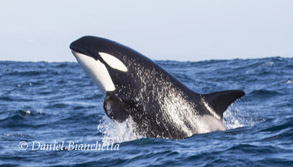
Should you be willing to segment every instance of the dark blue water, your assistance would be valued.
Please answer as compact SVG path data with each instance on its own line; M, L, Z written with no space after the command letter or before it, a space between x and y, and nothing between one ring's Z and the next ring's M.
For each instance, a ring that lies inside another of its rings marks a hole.
M0 166L69 166L199 166L293 166L293 58L287 58L273 57L275 58L254 59L216 60L196 62L155 61L190 88L199 93L204 93L232 89L240 89L246 91L246 96L235 103L226 111L224 120L227 130L203 134L198 134L184 140L157 139L137 138L131 131L132 127L128 124L116 124L107 117L103 109L103 97L101 93L77 63L17 62L0 62ZM85 149L86 145L92 145L93 149Z

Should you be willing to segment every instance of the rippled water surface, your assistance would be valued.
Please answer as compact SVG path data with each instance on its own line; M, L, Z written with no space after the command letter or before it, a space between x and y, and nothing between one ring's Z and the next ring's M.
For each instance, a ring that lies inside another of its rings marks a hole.
M156 139L143 138L133 135L131 123L116 124L107 117L103 109L103 96L98 89L77 63L17 62L0 62L0 166L87 166L241 166L293 166L293 58L287 58L273 57L275 58L254 59L216 60L196 62L155 61L190 88L199 93L204 93L232 89L240 89L246 91L246 96L235 103L225 112L224 119L227 130L203 134L198 134L184 140ZM85 149L87 144L93 149Z

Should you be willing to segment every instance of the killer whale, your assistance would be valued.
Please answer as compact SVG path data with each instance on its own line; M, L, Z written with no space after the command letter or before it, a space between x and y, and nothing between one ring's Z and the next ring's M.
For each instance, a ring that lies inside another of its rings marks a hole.
M212 93L210 94L200 94L193 91L188 88L167 72L148 58L136 51L119 43L103 38L91 36L83 36L70 44L70 49L80 65L98 86L105 96L104 105L104 109L107 115L113 120L118 122L122 122L129 118L135 123L135 133L142 136L157 138L163 138L180 139L188 137L198 133L202 133L220 130L225 130L223 123L223 114L230 104L246 94L240 90L232 90Z

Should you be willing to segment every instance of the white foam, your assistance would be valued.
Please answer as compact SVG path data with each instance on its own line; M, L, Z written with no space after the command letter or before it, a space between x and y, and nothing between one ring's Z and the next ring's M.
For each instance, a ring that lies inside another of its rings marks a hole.
M105 116L104 116L97 127L98 131L103 134L102 141L104 142L108 142L110 141L116 143L120 143L128 141L130 141L142 138L142 136L139 136L134 133L135 125L135 124L131 118L126 119L124 122L120 123L118 123Z
M227 129L232 129L239 128L245 126L251 125L254 123L250 120L244 120L240 115L240 110L236 107L232 105L232 107L231 105L225 113L224 111L224 117L223 121L226 128Z
M31 113L31 111L29 110L27 110L23 112L27 115L30 115Z
M218 130L223 131L226 129L232 129L239 128L245 126L250 126L254 125L253 119L243 119L240 114L241 112L239 109L232 105L225 113L224 111L224 116L223 123L212 116L204 115L206 116L199 116L195 119L192 120L193 126L196 126L197 132L198 134L202 133L206 133ZM125 121L121 123L117 123L106 116L104 116L100 121L97 127L98 131L103 134L102 138L102 142L108 142L110 141L116 143L120 143L140 139L145 136L139 136L134 133L135 127L135 123L130 117ZM173 112L171 110L166 116L170 117L171 121L188 134L188 136L192 136L194 133L183 124L178 118L183 116L186 118L194 118L194 115L191 117L187 111L184 115L181 111L182 114ZM171 118L171 114L176 114L174 115Z

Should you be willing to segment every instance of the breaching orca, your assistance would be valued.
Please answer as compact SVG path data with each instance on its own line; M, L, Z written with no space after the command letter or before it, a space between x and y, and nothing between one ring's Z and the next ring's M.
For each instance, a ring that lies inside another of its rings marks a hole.
M104 109L107 115L112 119L118 122L123 122L128 118L133 120L135 124L135 133L142 136L178 139L189 137L197 133L202 133L220 130L225 130L223 123L223 114L230 104L246 94L240 90L234 90L219 92L208 94L199 94L191 90L185 86L175 78L153 62L153 61L132 49L110 40L102 38L90 36L85 36L69 44L70 48L80 65L98 86L105 96L104 105Z

